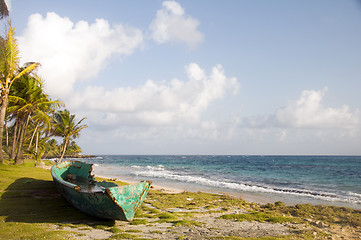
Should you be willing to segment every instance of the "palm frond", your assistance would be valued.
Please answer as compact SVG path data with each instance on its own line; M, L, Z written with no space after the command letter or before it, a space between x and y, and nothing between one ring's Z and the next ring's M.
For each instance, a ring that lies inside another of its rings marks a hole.
M32 72L33 70L39 66L40 66L40 63L32 62L34 63L32 63L27 66L19 73L12 79L9 85L9 87L12 85L15 80L20 78L21 77L25 74Z
M15 29L13 28L9 25L8 30L6 42L6 57L7 61L6 64L7 72L6 70L7 75L6 80L6 85L10 84L11 85L8 81L12 78L12 74L15 73L18 67L20 59L19 53L18 44L14 36L15 34Z

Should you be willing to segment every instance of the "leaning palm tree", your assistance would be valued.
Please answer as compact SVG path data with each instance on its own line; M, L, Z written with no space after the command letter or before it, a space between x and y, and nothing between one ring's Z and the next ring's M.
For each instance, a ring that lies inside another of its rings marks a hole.
M30 73L41 64L37 63L27 63L23 69L19 69L19 63L20 59L18 47L16 39L14 37L14 29L9 25L7 30L7 34L4 38L0 37L0 79L1 95L0 102L1 100L0 117L0 164L3 163L3 151L2 141L4 129L4 124L6 112L8 105L8 100L10 89L13 83L26 73Z
M74 139L78 137L81 130L87 127L85 124L81 125L82 121L86 119L87 118L83 118L79 121L75 123L75 115L69 113L69 111L65 109L57 112L55 114L54 113L53 132L55 136L59 136L63 138L63 144L61 158L60 156L59 162L61 162L64 156L67 146L72 138L73 139Z
M50 134L51 126L50 113L52 113L53 109L64 105L61 101L54 101L50 100L49 96L43 92L42 83L40 79L29 74L25 74L18 81L14 83L12 91L11 91L14 95L9 96L10 105L8 108L8 112L15 114L16 121L20 122L21 129L17 151L15 159L15 164L22 164L24 160L23 157L23 146L26 134L29 131L28 126L31 120L36 126L34 130L34 134L42 123L48 126L48 131ZM13 144L13 148L15 147Z

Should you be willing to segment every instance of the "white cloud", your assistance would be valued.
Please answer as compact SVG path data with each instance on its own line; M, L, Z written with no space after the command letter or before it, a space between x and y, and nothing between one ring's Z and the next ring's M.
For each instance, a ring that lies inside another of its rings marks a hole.
M358 111L351 113L348 106L344 105L340 108L323 107L321 102L328 88L325 88L320 91L303 91L300 98L296 101L292 101L284 108L277 110L276 115L276 119L281 125L299 128L348 128L357 126L360 122L360 115Z
M123 56L132 54L134 50L143 43L143 37L142 33L139 29L117 25L111 27L107 21L103 19L96 19L95 23L91 24L85 21L81 21L74 23L68 18L63 18L55 13L48 13L45 18L38 14L34 14L29 17L27 26L23 34L19 39L19 44L22 55L22 60L27 61L37 61L41 63L40 75L44 76L49 94L58 97L63 97L72 92L73 85L77 81L91 78L96 76L100 70L104 67L106 62L111 56L115 54Z
M134 88L129 87L106 90L102 87L87 87L84 92L80 92L72 97L69 102L71 102L71 108L78 110L88 111L87 115L94 123L107 126L110 128L119 125L147 125L160 126L176 124L199 124L201 120L201 115L209 106L213 101L225 97L227 92L237 93L240 86L236 78L227 78L221 65L214 66L209 75L195 63L191 63L185 67L188 77L188 81L182 81L178 79L174 79L168 82L156 82L148 79L142 86ZM215 126L212 122L202 124L202 128L210 128ZM93 114L90 118L89 114Z
M327 92L327 88L319 91L309 90L302 91L300 98L295 101L289 101L286 106L277 110L274 115L264 115L250 118L246 120L246 125L250 127L261 128L277 127L282 128L303 128L326 129L343 129L358 128L361 123L361 115L358 109L354 112L351 112L349 106L345 105L339 108L324 107L321 103L323 98Z
M176 42L184 43L191 47L193 47L203 41L203 35L197 28L199 24L198 20L197 20L190 16L186 15L184 10L178 2L172 1L163 1L163 8L157 11L156 17L153 21L150 26L150 30L152 31L152 37L157 43Z

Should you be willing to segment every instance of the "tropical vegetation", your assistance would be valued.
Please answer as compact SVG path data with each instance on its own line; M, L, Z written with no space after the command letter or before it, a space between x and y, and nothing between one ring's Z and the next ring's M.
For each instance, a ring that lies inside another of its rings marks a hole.
M64 109L64 103L59 100L52 100L48 94L44 91L44 85L42 80L36 73L36 69L42 66L37 62L29 62L20 67L20 54L15 36L15 30L10 23L6 25L6 35L0 37L0 164L3 163L4 154L7 154L8 158L14 160L15 164L24 164L24 155L31 157L39 162L42 157L46 156L61 156L60 162L64 155L72 155L80 153L81 149L74 141L81 130L88 126L82 123L84 118L77 122L75 115ZM3 8L0 1L1 18L7 15L2 13ZM59 145L57 139L63 139Z
M63 138L63 143L61 156L59 162L61 162L65 154L67 147L69 144L71 139L74 139L79 136L79 132L83 129L87 127L87 125L81 124L82 121L87 118L82 118L80 121L76 122L75 119L75 115L71 114L70 113L67 109L56 112L54 115L53 122L54 129L53 127L53 133L57 136L59 136Z

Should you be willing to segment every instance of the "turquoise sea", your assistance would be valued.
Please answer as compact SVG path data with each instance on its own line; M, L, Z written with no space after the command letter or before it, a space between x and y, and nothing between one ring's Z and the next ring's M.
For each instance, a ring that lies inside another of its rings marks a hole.
M128 180L150 180L157 185L193 191L202 191L240 195L251 196L251 199L262 199L266 201L282 201L289 204L304 203L338 205L361 209L361 156L291 156L219 155L215 156L207 155L174 155L170 156L164 155L104 155L83 160L94 164L94 170L97 175Z

